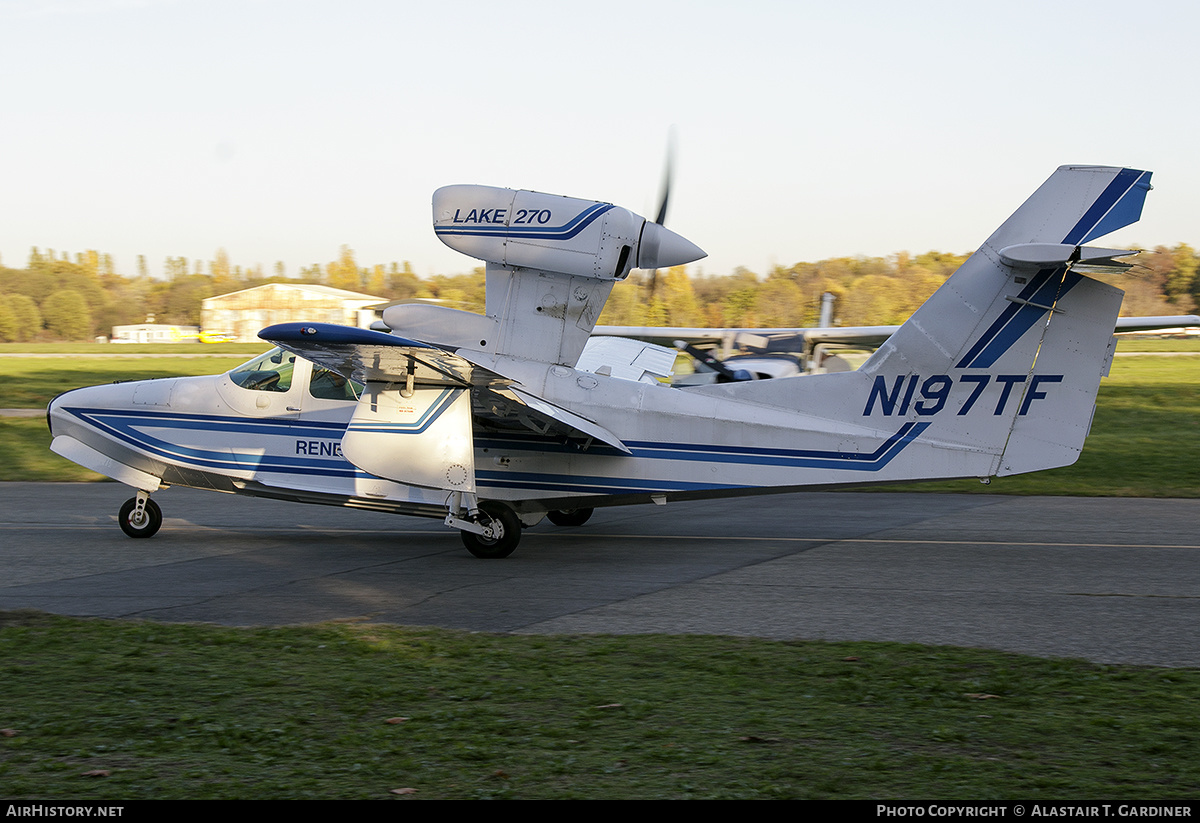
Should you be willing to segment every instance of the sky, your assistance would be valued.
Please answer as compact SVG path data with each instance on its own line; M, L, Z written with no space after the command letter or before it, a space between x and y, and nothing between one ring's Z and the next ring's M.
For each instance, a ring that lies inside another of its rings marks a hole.
M726 274L741 266L764 275L774 266L839 256L974 250L1059 164L1130 165L1156 173L1141 223L1102 240L1104 245L1200 244L1199 94L1195 39L1200 27L1200 4L1151 0L1137 2L875 2L605 0L589 3L523 1L392 2L365 0L0 0L0 264L24 268L31 248L110 253L119 272L134 275L139 254L157 275L168 256L209 261L223 248L234 264L298 274L300 267L335 260L342 244L353 248L360 265L410 260L419 275L467 272L478 263L441 245L431 229L430 196L442 184L471 183L531 189L614 203L653 216L670 132L676 133L675 174L667 225L709 252L691 273Z

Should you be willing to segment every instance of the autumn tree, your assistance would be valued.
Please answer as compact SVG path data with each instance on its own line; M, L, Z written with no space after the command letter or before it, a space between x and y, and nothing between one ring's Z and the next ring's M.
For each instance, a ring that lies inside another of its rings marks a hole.
M635 326L646 325L644 309L641 300L639 282L632 276L621 282L616 283L598 321L598 325Z
M42 328L42 317L37 305L29 295L15 293L3 296L8 307L15 319L17 326L14 341L23 342L34 340Z
M70 262L69 255L65 253L60 257L51 249L42 254L36 247L32 251L27 276L22 287L11 289L28 294L40 303L50 292L65 289L77 290L93 307L103 305L107 298L98 276L82 264Z
M219 248L214 257L209 263L210 276L216 293L223 293L237 288L237 284L228 254L224 248Z
M87 301L79 292L67 289L52 292L42 303L40 309L45 327L54 338L65 340L77 340L90 338L92 334L92 320Z
M3 295L0 295L0 342L16 342L18 339L18 321Z
M390 300L407 299L415 296L421 287L421 282L413 270L411 262L405 260L401 266L394 262L389 267L386 295Z
M164 271L168 280L175 280L188 276L189 266L187 257L167 257L165 262Z
M1197 305L1195 298L1200 292L1200 283L1197 279L1197 271L1200 267L1200 262L1193 248L1187 244L1179 244L1171 250L1173 266L1167 277L1164 290L1167 296L1168 301L1178 306L1181 311L1191 312Z
M691 326L700 322L703 314L684 266L677 266L658 273L657 293L656 297L665 313L665 325L678 326Z
M362 275L356 262L353 250L347 245L341 245L338 259L326 265L325 280L326 284L332 287L352 291L362 291Z
M760 325L756 312L756 296L759 286L758 276L744 267L738 267L730 277L730 289L725 295L722 306L723 312L723 326L734 327L754 327Z
M805 303L804 296L800 288L791 279L781 278L768 278L756 291L754 303L754 314L761 327L792 327L804 325Z
M383 264L375 264L370 270L367 276L366 289L367 293L375 295L383 295L386 290L386 272Z

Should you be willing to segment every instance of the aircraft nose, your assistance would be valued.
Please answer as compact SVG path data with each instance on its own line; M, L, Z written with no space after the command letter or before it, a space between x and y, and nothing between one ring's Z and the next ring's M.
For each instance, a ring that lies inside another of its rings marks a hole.
M55 403L67 392L62 392L50 400L46 408L46 418L47 426L52 437L55 436L53 425L53 414Z
M54 419L57 414L64 414L61 402L66 395L80 392L84 392L93 387L85 387L72 389L61 392L50 400L46 408L46 416L48 428L52 436L56 436L54 429Z

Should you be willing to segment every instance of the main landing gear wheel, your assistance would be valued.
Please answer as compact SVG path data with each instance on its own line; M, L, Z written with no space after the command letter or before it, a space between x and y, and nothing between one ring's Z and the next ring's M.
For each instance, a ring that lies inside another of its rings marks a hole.
M121 528L130 538L147 538L156 534L162 523L162 515L161 510L157 503L150 499L146 500L145 505L141 512L137 511L137 497L127 500L119 510L118 521Z
M483 502L479 507L484 517L490 519L494 535L491 539L465 530L460 532L463 543L470 553L479 558L503 558L511 555L520 541L522 525L520 519L512 509L505 505L493 502Z
M548 518L554 525L567 527L584 525L590 518L594 512L594 508L576 508L578 509L560 510L552 510L546 513Z

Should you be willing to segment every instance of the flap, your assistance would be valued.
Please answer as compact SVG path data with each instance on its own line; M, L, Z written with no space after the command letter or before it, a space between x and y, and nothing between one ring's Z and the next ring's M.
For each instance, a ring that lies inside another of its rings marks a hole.
M631 454L631 450L615 435L602 426L586 419L522 390L514 388L510 392L532 411L547 418L614 447L627 454Z

